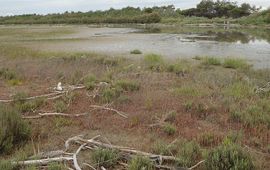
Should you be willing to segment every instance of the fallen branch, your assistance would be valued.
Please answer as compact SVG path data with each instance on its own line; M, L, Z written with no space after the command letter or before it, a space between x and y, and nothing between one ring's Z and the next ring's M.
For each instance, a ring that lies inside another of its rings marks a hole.
M74 159L71 157L64 157L60 156L62 157L50 158L45 159L33 160L29 160L16 162L12 162L12 164L21 165L19 166L32 165L46 165L52 162L59 162L70 161Z
M26 119L36 119L46 117L55 116L59 116L73 118L84 116L90 114L90 113L73 114L59 113L39 113L38 115L34 116L24 116L21 118Z
M68 86L63 89L67 89L66 90L60 91L55 91L51 93L40 95L24 98L21 100L34 100L40 98L46 98L47 100L51 100L56 99L71 91L83 89L86 87L84 86ZM8 103L16 101L13 99L2 99L1 101L0 99L0 103Z
M114 112L121 116L125 118L129 118L128 117L124 112L119 111L115 109L109 108L104 106L92 105L90 107L98 109L106 110Z

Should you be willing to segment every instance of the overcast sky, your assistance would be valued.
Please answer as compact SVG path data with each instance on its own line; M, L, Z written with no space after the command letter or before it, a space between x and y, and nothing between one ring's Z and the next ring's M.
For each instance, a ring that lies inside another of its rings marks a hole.
M195 7L200 0L0 0L0 16L6 15L23 14L30 14L35 13L39 14L56 13L61 13L67 11L81 11L83 12L91 10L99 10L108 9L111 7L116 8L120 8L128 6L140 7L168 5L172 4L179 8L184 9L188 8ZM270 7L270 0L234 0L240 3L247 2L253 5L261 6L264 8Z

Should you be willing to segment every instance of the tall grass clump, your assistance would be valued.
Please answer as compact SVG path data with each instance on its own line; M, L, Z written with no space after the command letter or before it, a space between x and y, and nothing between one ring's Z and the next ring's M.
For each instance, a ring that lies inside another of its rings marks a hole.
M9 106L0 105L0 153L9 153L15 145L16 146L22 144L29 138L30 134L30 130L29 125L24 122L20 116L20 115L17 110L14 109Z
M101 167L102 166L106 168L109 168L115 165L116 165L117 162L119 158L119 155L117 151L110 149L98 149L94 151L92 155L92 160L95 165L97 165L97 167Z
M247 62L246 60L237 58L227 58L224 60L223 67L227 68L238 69L245 69L249 67L250 66Z
M179 61L177 62L172 64L168 64L167 67L167 71L170 72L178 74L176 75L180 75L183 74L181 75L188 73L190 70L190 64L188 62L184 61Z
M144 61L147 67L153 71L162 71L164 68L164 61L162 57L162 56L155 54L149 54L144 57Z
M234 97L232 98L239 99L248 98L253 96L254 95L255 95L253 88L251 85L245 82L241 81L237 81L230 85L226 88L225 89L224 94L227 96Z
M254 170L255 168L251 158L249 154L243 150L240 146L229 141L230 140L225 140L225 142L220 146L212 150L208 155L206 161L206 168L210 170L223 170L227 169L238 170Z
M204 59L203 57L203 60L202 64L207 65L221 65L221 60L217 58L213 57L205 57Z
M155 169L153 163L149 158L141 156L137 156L135 157L130 161L128 166L128 170L153 170Z

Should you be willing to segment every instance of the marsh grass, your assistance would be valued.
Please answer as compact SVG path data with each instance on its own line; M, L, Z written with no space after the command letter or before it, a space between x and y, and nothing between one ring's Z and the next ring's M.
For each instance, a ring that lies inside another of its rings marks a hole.
M219 170L224 169L228 169L247 170L251 170L255 169L255 167L253 163L250 155L239 146L227 140L220 146L212 150L208 155L206 161L206 168L209 169L217 169Z
M68 108L67 104L63 101L56 101L53 106L55 111L59 113L65 113L68 109Z
M250 66L247 62L246 60L237 58L225 58L224 60L223 67L227 68L238 69L246 69L250 67Z
M187 86L189 85L185 85L183 86L174 88L172 91L173 94L180 97L180 96L187 97L199 97L204 95L204 91L203 93L199 88L195 87L192 86L194 85Z
M204 57L202 63L202 64L207 65L212 65L216 66L221 65L222 62L221 59L213 57Z
M93 90L95 88L96 78L97 80L96 76L92 75L88 75L88 76L84 78L84 85L85 85L87 90Z
M144 61L145 63L147 68L153 71L163 71L165 67L164 64L164 60L162 56L155 54L147 54L146 56L145 54Z
M178 61L174 63L170 63L166 64L166 70L169 72L176 73L178 75L182 75L186 74L190 72L191 67L190 63L184 60L178 60Z
M98 149L93 152L91 157L93 162L96 166L96 167L100 167L102 166L106 168L110 168L117 164L117 162L120 157L119 153L117 151L109 149Z
M232 98L238 99L249 98L255 95L254 90L252 86L246 82L242 81L237 81L235 82L234 82L226 88L224 90L224 95L227 96L234 97Z
M141 169L148 170L154 170L155 168L153 162L147 157L139 156L134 157L129 163L128 166L128 170L143 170Z
M180 165L182 167L190 167L197 163L196 162L201 156L201 151L200 147L196 142L192 141L188 142L184 142L180 148L180 151L179 149L177 158L179 159L178 161L178 165Z
M129 80L119 80L115 82L115 86L116 86L124 90L125 91L138 91L140 88L140 86L137 82Z
M0 122L1 120L0 127L0 153L5 154L3 153L8 153L13 149L11 148L17 147L25 143L28 139L30 135L30 128L27 123L23 121L19 112L15 109L9 106L0 105Z
M163 127L163 131L168 135L170 136L175 134L177 130L177 129L174 125L170 123L166 123Z

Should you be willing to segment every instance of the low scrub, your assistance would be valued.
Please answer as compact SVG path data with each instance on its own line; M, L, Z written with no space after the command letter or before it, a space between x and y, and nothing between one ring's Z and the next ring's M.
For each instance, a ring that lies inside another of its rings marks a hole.
M255 168L251 158L249 154L244 151L241 147L227 140L224 144L211 151L208 155L206 161L206 168L210 170L222 170L226 169L245 170L254 170Z
M20 116L20 115L17 110L14 109L9 106L0 105L0 153L9 153L15 145L16 146L22 144L29 138L30 134L30 129L27 123L24 122Z
M99 167L104 166L102 167L108 168L113 167L117 162L119 158L119 154L114 150L108 149L98 149L93 152L92 157L93 163Z
M153 170L155 169L153 163L149 158L141 156L137 156L135 157L130 161L128 166L128 170Z
M163 127L163 131L168 135L174 135L176 132L176 127L173 125L169 123L166 123Z

